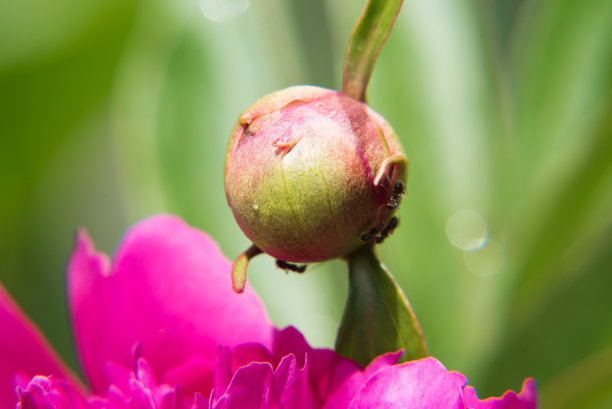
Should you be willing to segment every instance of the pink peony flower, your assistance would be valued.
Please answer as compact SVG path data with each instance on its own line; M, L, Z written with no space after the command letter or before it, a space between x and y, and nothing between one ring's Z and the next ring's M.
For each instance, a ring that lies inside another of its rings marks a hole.
M447 370L432 357L397 365L400 352L381 355L366 368L329 350L311 348L296 328L277 330L271 324L259 299L249 289L242 295L234 294L229 283L231 264L208 236L171 216L156 216L137 224L126 234L111 264L105 255L96 252L85 232L79 232L68 268L68 295L77 348L89 386L84 386L61 361L35 326L28 320L0 285L0 409L127 409L326 408L416 408L534 409L536 405L534 380L527 379L520 394L508 391L503 397L480 400L461 374Z

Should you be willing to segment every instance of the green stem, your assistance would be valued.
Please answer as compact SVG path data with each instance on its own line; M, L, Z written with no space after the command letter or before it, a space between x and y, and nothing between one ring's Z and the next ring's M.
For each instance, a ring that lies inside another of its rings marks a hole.
M377 57L390 33L396 18L402 6L403 0L368 0L352 32L346 51L344 65L344 75L342 92L351 97L363 101L365 97L365 92Z
M348 257L349 271L349 293L336 342L336 352L353 359L365 366L378 356L384 353L404 350L403 360L412 360L428 356L423 336L417 320L406 298L390 273L379 261L374 253L372 245L365 245Z

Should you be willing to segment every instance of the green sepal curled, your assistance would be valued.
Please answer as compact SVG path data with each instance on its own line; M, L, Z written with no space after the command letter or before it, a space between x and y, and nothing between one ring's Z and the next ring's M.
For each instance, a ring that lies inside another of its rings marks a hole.
M404 350L402 361L418 359L428 355L422 332L417 320L404 294L390 273L379 261L374 253L372 245L365 245L348 256L349 274L349 288L347 301L336 339L336 350L339 354L351 358L366 367L376 357L384 353Z

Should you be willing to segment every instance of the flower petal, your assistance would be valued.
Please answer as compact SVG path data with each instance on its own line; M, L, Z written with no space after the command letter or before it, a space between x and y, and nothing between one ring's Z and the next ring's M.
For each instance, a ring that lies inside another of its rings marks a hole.
M368 409L372 408L387 409L402 409L406 408L419 409L437 408L442 409L463 409L462 390L466 382L466 377L456 372L448 372L440 362L433 358L426 358L416 361L412 361L399 365L391 366L377 371L368 381L349 404L348 409Z
M348 404L355 396L368 380L379 370L395 365L398 361L403 351L385 354L378 357L363 370L358 364L347 360L354 365L349 365L348 362L338 366L334 374L330 387L331 392L326 401L325 409L341 409L346 408Z
M330 395L341 385L343 385L346 378L362 371L362 367L352 360L338 355L335 351L326 349L315 349L310 347L302 334L295 327L288 327L275 333L272 364L277 365L286 355L294 355L298 367L304 367L307 360L309 364L308 379L317 400L321 405L328 400ZM353 396L365 381L365 378L353 392Z
M15 375L20 374L28 378L38 374L52 375L58 378L65 378L70 380L81 387L76 378L65 365L35 325L29 320L12 299L0 283L0 326L3 334L0 338L0 409L14 409L14 403L16 399L15 388Z
M298 366L303 367L306 359L306 355L312 352L313 350L309 345L302 334L295 328L290 326L281 330L277 330L274 335L273 350L272 362L276 365L286 356L290 354L294 355L297 362Z
M320 403L329 402L334 392L340 385L344 385L347 378L354 374L362 372L362 367L354 361L344 357L337 355L335 351L324 349L315 349L309 353L309 379L313 389Z
M52 376L34 376L25 387L18 387L19 403L14 407L25 409L44 409L48 408L59 409L86 409L89 407L79 391L74 386L63 380L56 379Z
M179 365L172 368L166 371L162 380L163 384L174 385L181 384L181 389L186 395L191 396L197 392L201 392L205 393L209 390L201 390L202 385L213 385L214 363L200 356L193 355Z
M214 391L211 397L213 403L217 402L229 387L234 375L239 368L246 366L254 362L264 362L271 363L270 355L264 347L258 344L244 344L231 348L222 345L218 349L214 375Z
M115 255L112 266L104 255L96 252L92 242L84 231L77 233L76 244L68 266L68 292L76 342L82 363L95 391L104 392L108 384L102 367L106 361L116 361L125 365L129 365L131 348L136 341L142 344L142 355L150 363L157 379L164 379L165 372L182 364L193 356L201 356L205 361L214 362L217 345L222 344L231 346L246 342L257 342L270 347L273 328L260 301L252 290L238 296L232 291L230 280L231 264L223 255L214 241L204 233L188 226L178 218L162 215L149 218L132 227L126 234ZM204 374L184 373L186 383L196 378L213 379ZM199 385L199 391L211 390L212 385ZM194 365L195 370L212 367L205 365ZM180 384L181 379L172 379Z
M318 407L316 403L308 381L308 365L307 358L304 366L299 368L295 356L291 354L283 357L274 373L269 363L254 362L237 370L226 390L221 392L222 396L218 400L213 402L212 407L216 409L237 408L262 409L273 408L314 409Z
M216 409L262 409L267 407L273 374L272 367L269 363L254 363L241 368L236 372L229 386L223 395L212 407Z
M313 395L308 382L309 367L307 359L305 365L299 369L294 355L288 355L283 358L275 372L274 372L269 405L268 407L273 408L312 409L316 407L314 402Z
M535 382L532 378L528 378L523 383L521 392L518 394L513 391L507 391L502 397L496 398L488 398L480 401L473 387L467 386L464 390L464 401L467 408L474 409L537 409L537 404L536 387Z

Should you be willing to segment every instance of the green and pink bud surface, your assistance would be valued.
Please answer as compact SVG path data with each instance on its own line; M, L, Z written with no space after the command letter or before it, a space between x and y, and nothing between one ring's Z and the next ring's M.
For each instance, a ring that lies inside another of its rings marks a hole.
M251 106L241 115L231 134L225 163L225 184L227 200L240 227L257 248L279 260L305 263L323 261L349 255L366 242L379 238L389 224L395 224L397 219L391 220L402 195L407 173L407 161L397 136L389 124L366 104L335 91L313 86L295 86L266 95Z

